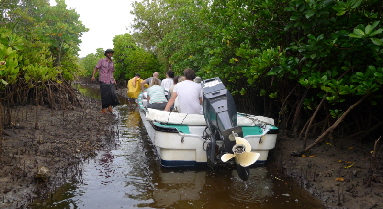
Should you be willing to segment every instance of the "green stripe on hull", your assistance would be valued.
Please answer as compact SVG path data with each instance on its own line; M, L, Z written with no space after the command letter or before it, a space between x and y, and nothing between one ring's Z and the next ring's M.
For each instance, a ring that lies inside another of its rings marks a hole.
M254 135L259 135L263 134L263 130L258 126L242 126L243 136ZM189 126L185 125L181 125L167 124L161 124L157 122L155 124L158 126L166 127L175 128L180 132L184 133L185 134L190 134ZM272 126L273 128L271 129L278 129L277 127L273 126Z
M252 135L260 135L264 132L263 131L260 127L256 126L243 126L242 129L243 132L243 136Z
M243 136L254 135L262 135L263 133L263 129L258 126L242 126ZM273 125L271 129L278 129L278 128L274 126Z
M165 127L175 128L180 132L181 132L185 134L190 134L189 127L190 126L184 125L180 125L166 124L168 125L158 123L157 121L155 124L155 125Z
M258 126L242 126L243 136L254 135L262 135L263 133L263 129ZM174 128L175 128L180 132L184 133L185 134L190 134L189 126L185 125L164 124L163 124L156 122L155 125L163 127ZM273 128L271 129L278 129L277 127L273 126L272 126Z

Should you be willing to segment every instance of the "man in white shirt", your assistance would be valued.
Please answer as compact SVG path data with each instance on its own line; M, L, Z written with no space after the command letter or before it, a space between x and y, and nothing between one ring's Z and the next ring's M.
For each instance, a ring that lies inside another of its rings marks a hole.
M195 74L193 70L189 68L184 70L184 75L186 79L176 85L170 99L165 108L165 111L170 111L170 109L174 103L176 98L178 97L180 109L179 112L181 113L198 114L202 114L201 108L202 100L202 88L201 84L196 83L192 80L195 78Z
M162 80L161 85L165 90L165 96L168 100L170 96L169 94L169 90L170 88L173 84L174 72L170 70L166 72L166 78Z

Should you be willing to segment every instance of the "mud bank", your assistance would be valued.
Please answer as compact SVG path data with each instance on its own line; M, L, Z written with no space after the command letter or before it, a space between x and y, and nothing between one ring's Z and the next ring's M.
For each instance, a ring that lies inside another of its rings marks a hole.
M2 138L2 151L0 155L0 208L28 208L35 197L44 198L50 192L61 186L69 180L74 179L81 174L81 170L77 168L85 160L91 157L95 156L97 150L106 144L105 140L113 138L115 131L112 126L115 120L114 114L103 114L99 112L101 106L100 101L82 96L78 94L83 107L68 107L68 110L53 110L47 107L30 105L24 106L17 106L11 109L11 116L12 124L4 128L4 134Z
M381 174L370 175L369 170L371 167L371 152L373 149L373 143L366 144L356 141L340 141L323 143L321 146L313 148L310 153L303 157L295 157L291 156L292 152L302 149L303 141L279 137L275 150L272 151L271 157L276 165L279 165L282 172L295 180L301 187L306 189L320 200L326 208L339 208L362 209L383 208L383 191L382 160L380 157L380 170L376 172Z

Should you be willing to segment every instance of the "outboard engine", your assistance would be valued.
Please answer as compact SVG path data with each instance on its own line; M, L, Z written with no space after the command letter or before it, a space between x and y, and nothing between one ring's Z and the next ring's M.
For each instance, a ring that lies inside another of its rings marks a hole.
M215 78L206 80L202 81L203 93L203 111L206 123L213 136L213 141L218 140L224 140L225 152L232 152L231 149L235 144L235 140L230 140L229 136L233 131L242 137L242 127L237 127L237 112L235 103L233 98L229 91L225 87L222 82L219 78ZM213 149L208 157L211 163L216 164L215 156L216 154Z
M203 93L203 112L208 128L210 131L210 135L207 139L207 146L206 148L208 164L214 165L220 162L226 162L235 156L239 177L243 180L247 180L249 176L249 172L248 165L253 164L260 155L257 153L249 153L251 149L250 145L245 139L241 138L243 135L242 128L237 126L237 111L234 99L230 93L225 87L220 79L218 78L209 79L202 81ZM222 140L223 142L222 148L217 145L217 140ZM241 155L239 154L243 154L240 158L236 159Z

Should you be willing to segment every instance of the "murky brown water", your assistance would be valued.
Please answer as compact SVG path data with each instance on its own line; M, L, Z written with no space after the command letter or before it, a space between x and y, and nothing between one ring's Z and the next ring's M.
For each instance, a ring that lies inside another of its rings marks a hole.
M272 169L269 162L266 167L250 168L251 175L248 181L244 182L238 178L235 170L220 169L214 170L206 168L188 169L169 169L161 168L154 148L141 121L138 109L133 109L124 104L115 108L115 113L120 122L116 128L119 133L119 137L103 150L98 153L97 157L84 163L82 173L75 182L67 183L52 194L50 199L44 201L36 208L164 208L185 209L204 208L208 209L247 208L277 209L282 208L323 208L319 203L287 178L278 173L277 169ZM85 89L80 89L85 95L97 97L98 92Z

